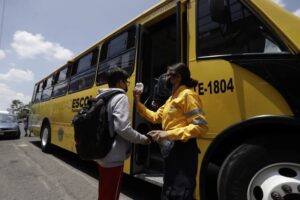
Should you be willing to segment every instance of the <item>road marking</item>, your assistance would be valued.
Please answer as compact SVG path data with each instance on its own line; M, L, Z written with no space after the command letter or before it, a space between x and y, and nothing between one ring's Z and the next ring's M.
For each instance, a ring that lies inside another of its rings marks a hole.
M20 143L22 144L18 144L15 146L22 147L28 147L28 145L24 143Z
M48 191L51 189L49 185L40 177L38 177L38 181L42 183Z
M30 169L31 165L27 160L24 160L24 161L28 168L29 167Z

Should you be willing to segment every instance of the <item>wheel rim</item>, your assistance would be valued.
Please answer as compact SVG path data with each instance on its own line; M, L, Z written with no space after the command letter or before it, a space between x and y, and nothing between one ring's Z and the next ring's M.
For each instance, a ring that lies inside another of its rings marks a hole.
M248 187L247 194L248 200L300 200L300 165L292 163L275 163L277 164L270 165L264 168L257 172L250 182Z
M46 145L48 141L49 133L48 128L46 128L43 130L42 141L42 146L46 146Z

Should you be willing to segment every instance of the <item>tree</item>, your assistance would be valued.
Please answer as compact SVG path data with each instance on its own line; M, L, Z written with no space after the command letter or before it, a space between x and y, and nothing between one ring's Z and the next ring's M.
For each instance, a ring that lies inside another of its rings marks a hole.
M31 107L31 103L30 103L28 104L27 104L21 107L18 113L17 114L19 119L21 119L25 118L29 115Z
M22 102L19 100L16 99L12 101L11 106L10 106L12 111L14 114L20 112L22 107L24 106L23 102Z

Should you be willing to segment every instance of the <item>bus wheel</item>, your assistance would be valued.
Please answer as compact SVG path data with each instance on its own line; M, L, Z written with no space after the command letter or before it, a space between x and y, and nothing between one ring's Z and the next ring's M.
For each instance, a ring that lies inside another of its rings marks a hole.
M243 144L236 149L230 154L222 165L218 177L218 192L219 200L265 200L269 199L280 200L300 200L300 164L299 147L298 149L291 147L278 148L279 145L269 145L247 144Z
M45 124L42 129L41 140L41 148L43 152L48 152L46 153L50 152L51 148L51 139L50 141L51 136L51 132L50 128L48 124Z

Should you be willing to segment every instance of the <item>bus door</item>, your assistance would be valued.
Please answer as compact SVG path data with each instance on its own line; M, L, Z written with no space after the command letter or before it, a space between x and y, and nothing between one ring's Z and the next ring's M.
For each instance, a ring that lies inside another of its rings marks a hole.
M159 20L157 18L153 21L140 26L139 43L137 66L136 81L144 83L144 91L141 97L141 101L151 110L156 110L152 105L154 91L154 87L160 75L166 72L168 66L176 63L179 61L186 61L186 34L183 27L186 27L186 12L184 12L182 3L178 2L174 6L173 10L166 15L162 16L158 16ZM143 145L134 145L134 153L132 157L132 173L151 182L162 184L162 180L164 163L161 155L159 146L155 143L153 143L147 146ZM161 124L154 125L141 118L137 111L134 116L134 127L140 132L145 134L151 130L157 129L161 129Z

